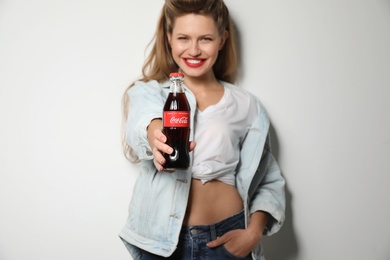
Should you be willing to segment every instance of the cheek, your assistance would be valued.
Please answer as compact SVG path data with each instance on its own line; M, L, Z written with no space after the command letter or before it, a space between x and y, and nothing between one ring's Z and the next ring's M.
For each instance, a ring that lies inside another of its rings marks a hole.
M178 48L172 47L172 54L174 55L178 55L179 51L178 52Z
M185 49L183 45L179 44L173 44L171 45L172 53L177 55L184 51Z
M172 52L171 50L172 55L175 60L179 59L180 53L177 48L172 48Z
M172 45L171 46L171 52L172 56L176 63L180 62L180 57L182 52L178 46Z
M208 56L213 57L217 58L216 57L218 56L219 52L219 48L216 47L218 46L208 46L210 47L204 50L208 55Z

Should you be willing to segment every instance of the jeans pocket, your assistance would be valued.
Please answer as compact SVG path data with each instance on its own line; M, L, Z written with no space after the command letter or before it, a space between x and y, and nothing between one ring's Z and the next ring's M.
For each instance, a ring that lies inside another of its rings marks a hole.
M221 252L222 253L224 257L223 259L242 259L240 260L245 259L243 260L248 259L252 259L250 252L247 256L239 256L235 255L229 251L228 251L224 245L223 245L219 247L221 248Z

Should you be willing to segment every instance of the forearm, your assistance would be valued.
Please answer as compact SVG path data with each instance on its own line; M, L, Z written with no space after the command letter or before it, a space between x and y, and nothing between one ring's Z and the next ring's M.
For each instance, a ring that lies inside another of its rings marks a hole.
M262 211L255 211L257 212L253 212L250 216L250 219L249 224L247 229L253 234L260 239L261 239L263 232L270 218L269 213Z

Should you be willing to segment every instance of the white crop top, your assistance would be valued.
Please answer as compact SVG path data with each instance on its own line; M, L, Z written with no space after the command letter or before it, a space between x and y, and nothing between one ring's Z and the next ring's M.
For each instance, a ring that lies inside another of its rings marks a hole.
M200 179L203 184L212 180L218 180L233 186L235 185L235 174L236 167L239 161L240 149L241 144L248 130L258 113L255 101L247 91L222 82L224 85L224 95L217 104L207 107L204 111L196 110L194 124L194 139L196 143L193 156L192 174L193 178Z

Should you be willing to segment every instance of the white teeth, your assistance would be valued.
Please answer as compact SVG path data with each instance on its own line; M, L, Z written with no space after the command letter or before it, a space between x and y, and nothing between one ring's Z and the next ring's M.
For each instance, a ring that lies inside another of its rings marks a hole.
M193 60L187 59L187 62L193 64L198 64L202 61L200 60Z

